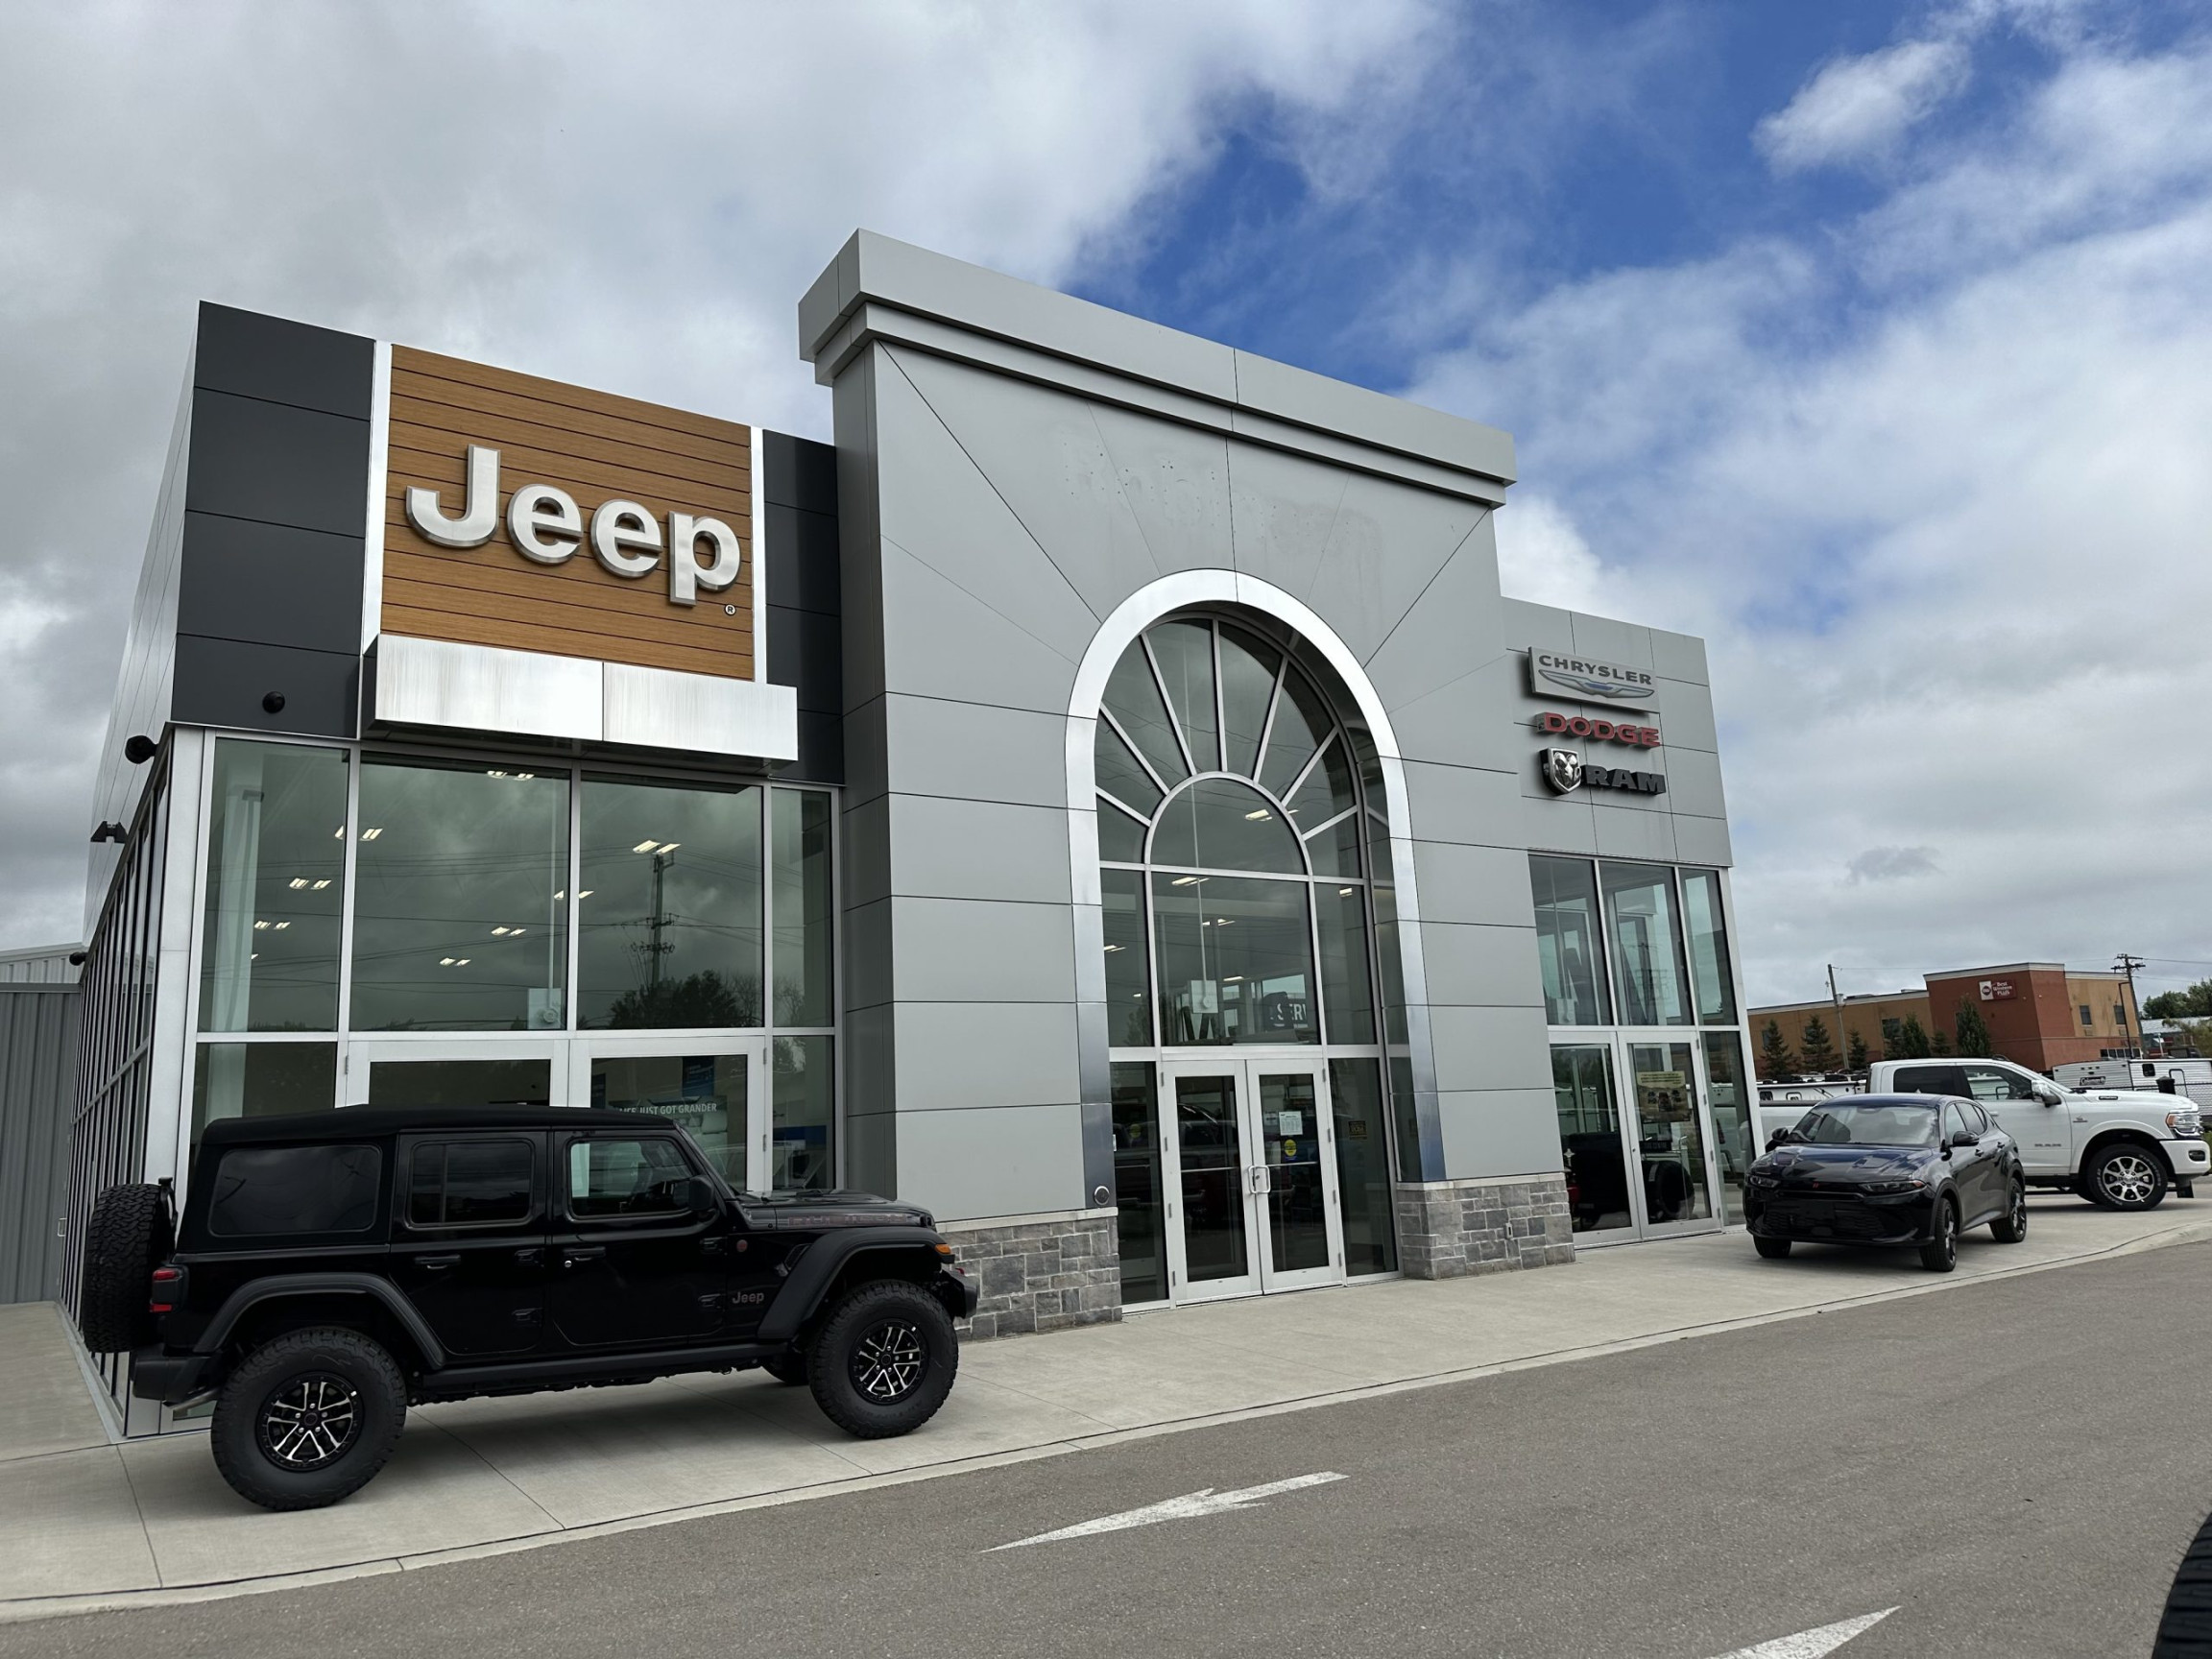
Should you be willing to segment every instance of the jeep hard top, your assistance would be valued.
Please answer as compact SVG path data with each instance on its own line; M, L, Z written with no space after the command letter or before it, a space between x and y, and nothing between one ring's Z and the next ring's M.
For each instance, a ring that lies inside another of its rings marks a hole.
M369 1480L392 1452L409 1404L760 1367L784 1382L806 1382L827 1416L858 1437L903 1434L929 1419L949 1393L959 1362L953 1321L974 1312L977 1293L925 1210L855 1191L759 1195L732 1190L685 1130L661 1117L624 1111L515 1107L365 1108L210 1123L195 1151L180 1217L173 1215L167 1184L108 1189L88 1221L80 1322L90 1349L132 1352L132 1393L178 1407L213 1397L212 1450L223 1476L247 1499L277 1510L332 1503Z

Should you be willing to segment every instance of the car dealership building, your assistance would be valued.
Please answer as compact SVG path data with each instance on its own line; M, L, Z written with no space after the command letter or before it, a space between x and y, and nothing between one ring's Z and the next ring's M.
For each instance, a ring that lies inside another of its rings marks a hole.
M1725 1225L1747 1151L1744 1031L1729 924L1729 844L1702 643L1688 637L1501 597L1492 523L1515 472L1507 435L861 232L799 302L800 350L832 397L832 446L263 315L204 306L137 596L96 801L71 1214L109 1183L184 1174L204 1125L238 1114L482 1100L642 1107L685 1121L737 1186L863 1188L926 1204L980 1269L979 1335L1113 1317L1125 1308L1340 1283L1568 1262L1578 1245Z

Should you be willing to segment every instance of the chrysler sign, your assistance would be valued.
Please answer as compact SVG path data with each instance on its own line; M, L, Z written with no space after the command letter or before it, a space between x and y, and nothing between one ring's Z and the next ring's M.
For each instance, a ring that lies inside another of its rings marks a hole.
M1629 709L1651 709L1660 707L1655 677L1647 670L1533 646L1527 652L1531 690L1542 696L1565 693L1578 699Z

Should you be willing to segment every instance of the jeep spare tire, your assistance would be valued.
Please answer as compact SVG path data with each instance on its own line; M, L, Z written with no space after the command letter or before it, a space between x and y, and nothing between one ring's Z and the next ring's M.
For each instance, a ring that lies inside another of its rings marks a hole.
M172 1224L166 1194L155 1184L134 1184L109 1188L97 1198L84 1227L84 1252L78 1310L79 1326L88 1351L95 1353L124 1352L150 1340L154 1333L148 1308L152 1270L173 1248Z

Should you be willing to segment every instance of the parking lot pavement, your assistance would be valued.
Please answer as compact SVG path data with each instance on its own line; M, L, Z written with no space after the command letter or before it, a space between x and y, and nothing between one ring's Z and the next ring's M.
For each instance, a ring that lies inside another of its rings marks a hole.
M299 1653L656 1654L657 1659L722 1659L732 1651L796 1654L958 1653L973 1659L1118 1654L1681 1659L1839 1653L1841 1659L2068 1659L2146 1653L2176 1562L2212 1501L2212 1440L2172 1408L2199 1388L2205 1346L2198 1333L2143 1313L2200 1305L2212 1242L2033 1274L1984 1276L1946 1289L1542 1367L1117 1442L1083 1453L412 1572L186 1607L154 1606L0 1626L0 1658L72 1659L156 1648L177 1659L288 1659ZM1849 1637L1841 1647L1767 1645L1826 1627Z
M1962 1246L1955 1275L1926 1275L1910 1256L1803 1249L1786 1262L1758 1260L1741 1232L1585 1252L1575 1266L1441 1283L1394 1281L1142 1315L1116 1325L969 1346L952 1398L932 1424L906 1439L858 1443L831 1429L804 1390L783 1388L758 1372L418 1408L391 1466L364 1491L333 1508L279 1518L250 1506L219 1479L200 1435L13 1455L0 1439L0 1619L32 1617L113 1597L227 1595L308 1575L389 1573L491 1549L513 1549L1112 1444L1122 1439L1536 1366L1886 1300L1939 1295L1977 1283L2212 1237L2212 1205L2176 1202L2147 1215L2109 1214L2069 1198L2037 1198L2027 1242L2000 1247L1981 1233Z

